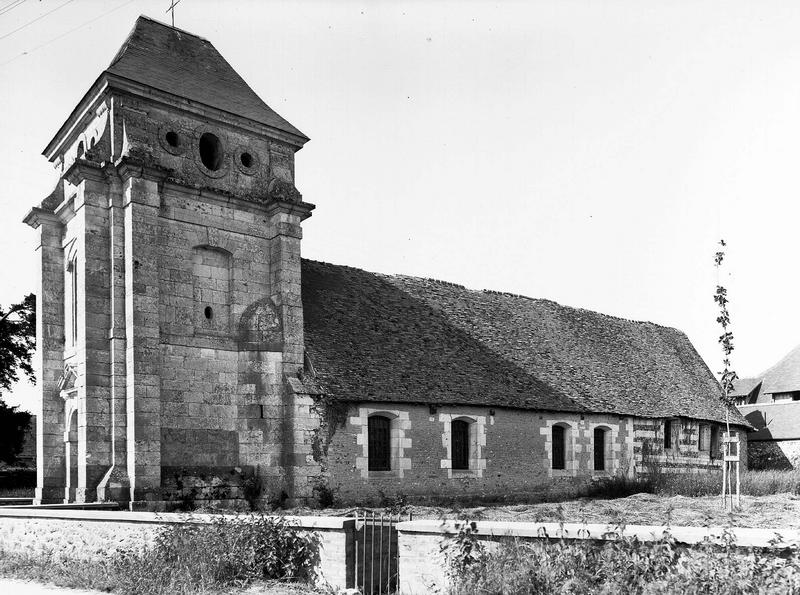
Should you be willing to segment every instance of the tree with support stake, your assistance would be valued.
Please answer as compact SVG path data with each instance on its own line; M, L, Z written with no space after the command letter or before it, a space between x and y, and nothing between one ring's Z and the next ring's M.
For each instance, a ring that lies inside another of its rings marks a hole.
M734 349L732 333L729 329L730 325L730 318L728 307L727 289L720 284L719 277L722 264L724 260L726 243L723 238L719 243L721 249L715 253L715 266L717 270L717 285L714 299L719 308L719 314L716 320L720 325L723 331L718 340L722 347L724 368L720 378L721 390L721 400L725 408L726 430L723 437L722 497L723 507L729 510L740 507L740 446L738 434L731 432L730 421L730 411L733 403L730 397L734 382L738 378L731 366L730 355ZM733 489L734 475L735 477L735 495Z

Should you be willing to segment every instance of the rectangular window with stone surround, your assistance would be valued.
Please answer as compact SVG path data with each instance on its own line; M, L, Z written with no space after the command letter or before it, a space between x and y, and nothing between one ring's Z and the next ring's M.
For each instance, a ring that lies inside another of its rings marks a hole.
M464 420L459 419L451 421L452 469L457 470L465 470L469 469L470 454L469 433L469 423Z
M391 420L385 416L377 415L373 415L368 418L368 471L391 471L391 437L390 432Z
M442 424L442 446L444 450L445 458L441 459L441 468L446 469L449 478L458 477L483 477L487 462L484 454L486 445L486 416L476 415L459 415L459 411L449 412L439 411L439 420Z
M412 446L412 439L406 435L411 426L408 411L375 407L360 406L357 411L357 415L349 417L349 422L356 430L356 443L360 448L360 455L356 457L355 466L364 479L388 477L403 477L405 471L411 468L410 450ZM388 420L388 450L386 446L387 442L386 422L379 419Z

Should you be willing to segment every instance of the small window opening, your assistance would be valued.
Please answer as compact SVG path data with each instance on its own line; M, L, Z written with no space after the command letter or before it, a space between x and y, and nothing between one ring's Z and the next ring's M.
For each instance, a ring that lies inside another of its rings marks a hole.
M710 454L711 458L719 458L720 454L719 428L715 426L710 429Z
M211 306L206 306L204 310L204 314L206 319L210 320L213 319L213 310Z
M594 469L600 471L605 470L605 460L606 438L606 431L602 428L595 428L594 433Z
M459 470L464 470L469 469L469 422L462 420L454 420L451 424L451 441L452 469Z
M552 468L556 470L565 470L565 453L566 449L565 438L565 429L561 426L552 426Z
M672 422L669 420L665 420L664 425L664 449L672 449Z
M707 424L700 424L698 431L698 450L702 452L709 450L709 440L708 442L709 434L709 428Z
M178 134L174 131L168 131L165 136L165 140L171 147L176 148L179 146L180 140Z
M247 152L243 152L240 157L241 164L246 168L252 167L253 163L253 158L251 154Z
M391 422L389 418L378 415L368 417L368 470L373 471L387 471L391 470L390 459L391 455L390 432L390 428Z
M218 171L222 165L223 157L222 143L216 135L207 132L201 135L199 142L199 151L202 163L208 169L212 171Z

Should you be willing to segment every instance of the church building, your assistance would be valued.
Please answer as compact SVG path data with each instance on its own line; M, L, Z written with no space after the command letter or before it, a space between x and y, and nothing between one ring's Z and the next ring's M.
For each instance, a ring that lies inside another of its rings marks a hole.
M619 474L642 475L655 471L704 472L721 468L719 445L726 418L718 384L683 332L649 323L625 320L548 301L413 277L389 276L301 258L302 223L315 209L297 190L293 156L310 139L263 102L206 39L141 16L110 65L101 73L43 151L58 173L57 186L24 219L38 232L37 377L41 398L37 427L38 503L116 501L135 508L168 509L188 501L238 506L248 502L374 502L405 495L416 499L531 494L558 482L584 482ZM739 431L749 426L734 408L726 413Z

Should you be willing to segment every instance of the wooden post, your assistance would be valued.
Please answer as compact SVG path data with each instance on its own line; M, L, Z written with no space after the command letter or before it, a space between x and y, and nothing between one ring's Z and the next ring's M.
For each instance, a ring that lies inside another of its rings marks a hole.
M726 432L723 437L723 504L726 509L730 510L734 510L734 505L738 508L740 505L740 473L739 436L731 432ZM733 482L733 467L735 463L736 486L735 499L732 491L732 487L728 484ZM735 449L735 454L731 454L733 449Z

